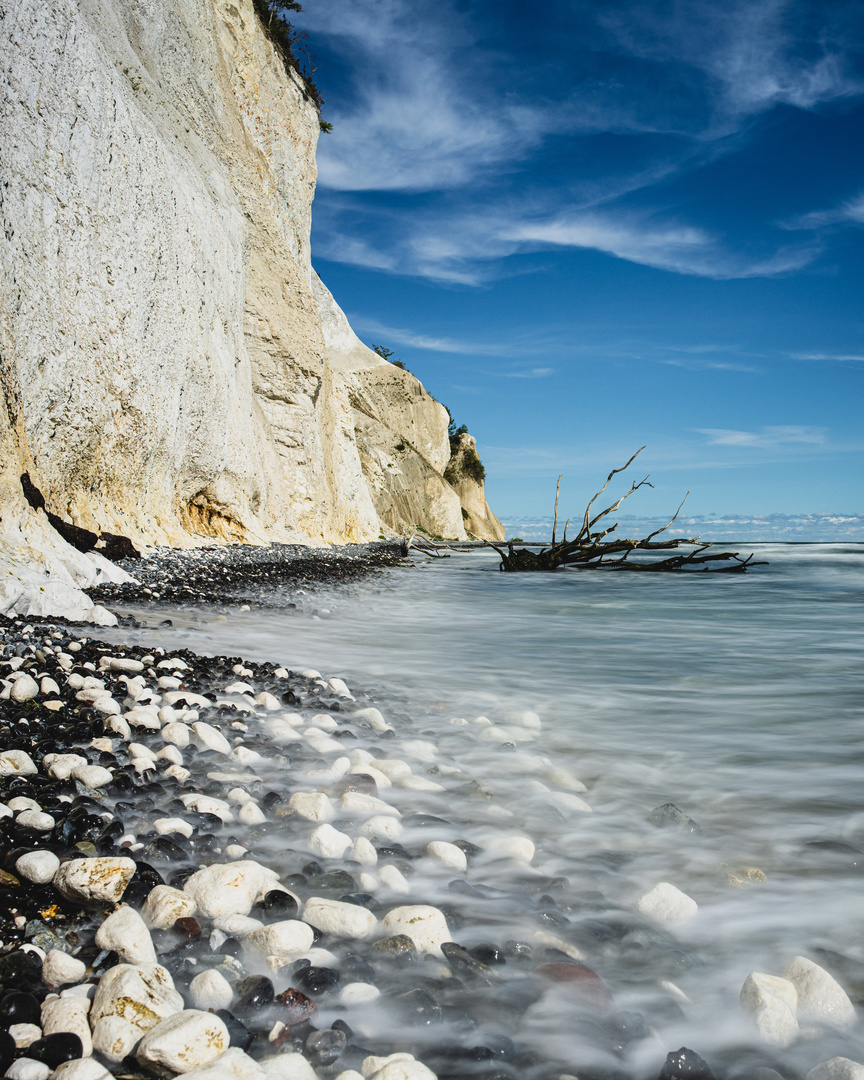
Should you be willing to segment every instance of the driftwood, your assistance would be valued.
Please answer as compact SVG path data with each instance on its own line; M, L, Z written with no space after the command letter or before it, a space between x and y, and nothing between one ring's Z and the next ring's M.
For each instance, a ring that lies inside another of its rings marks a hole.
M632 483L630 489L611 505L592 516L592 508L614 477L628 468L645 447L635 452L624 466L612 470L603 486L586 505L579 531L573 539L567 540L568 519L564 527L563 539L557 543L558 506L561 478L559 474L556 492L551 545L536 552L508 541L506 551L495 543L487 542L501 557L500 570L508 572L552 571L565 566L576 568L647 572L745 572L748 567L768 564L763 562L753 562L753 553L742 559L737 552L718 552L703 554L713 545L697 537L654 540L673 524L686 501L687 493L673 516L665 525L641 539L608 538L617 528L617 522L593 531L600 521L616 511L626 499L643 486L652 487L647 476L640 481ZM678 549L683 545L691 546L693 550L664 558L639 561L630 561L632 552L654 552Z

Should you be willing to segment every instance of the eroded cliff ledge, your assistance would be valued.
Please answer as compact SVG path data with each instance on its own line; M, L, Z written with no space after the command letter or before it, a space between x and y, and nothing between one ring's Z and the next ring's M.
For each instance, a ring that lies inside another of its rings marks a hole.
M388 364L360 343L311 266L309 240L319 116L299 76L287 71L259 25L250 0L15 0L0 22L2 81L0 185L0 364L5 408L0 408L0 529L19 543L34 513L22 499L19 476L27 471L56 515L83 528L129 536L136 544L189 544L219 540L318 542L362 541L419 526L442 536L465 537L459 497L442 477L449 459L446 412L411 375Z

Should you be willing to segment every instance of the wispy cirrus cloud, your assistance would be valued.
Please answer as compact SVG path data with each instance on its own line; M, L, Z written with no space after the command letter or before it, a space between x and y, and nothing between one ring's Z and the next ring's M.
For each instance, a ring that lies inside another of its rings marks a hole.
M864 224L864 193L859 193L854 197L828 209L812 211L781 222L781 226L790 230L816 230L828 227L847 224L860 225Z
M793 359L809 361L825 361L848 362L864 362L864 354L842 353L816 352L810 353L796 353L790 354Z
M709 445L769 449L775 449L786 446L821 445L826 442L826 433L824 428L798 425L778 425L763 427L757 431L749 431L730 429L704 428L696 429L699 433L708 437Z
M440 337L422 334L409 329L385 325L377 320L359 315L350 318L352 326L362 331L368 336L377 336L389 342L414 348L436 352L467 355L496 356L507 355L510 350L504 344L464 341L448 337Z

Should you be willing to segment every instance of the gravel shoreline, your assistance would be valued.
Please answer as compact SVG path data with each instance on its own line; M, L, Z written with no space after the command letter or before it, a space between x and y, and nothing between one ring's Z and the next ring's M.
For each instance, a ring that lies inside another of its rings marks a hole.
M587 955L624 947L635 932L643 958L661 965L676 945L668 935L646 930L646 920L541 872L531 840L487 806L488 794L432 742L421 715L384 717L366 693L311 670L295 672L270 663L101 641L91 631L55 620L0 617L0 896L0 1066L9 1080L87 1080L184 1075L197 1080L597 1080L656 1080L658 1070L628 1065L631 1053L657 1039L648 1018L623 1010ZM267 603L268 589L355 580L403 557L395 545L375 545L373 552L251 549L172 553L128 567L141 583L98 589L100 602L149 600L162 611L175 604ZM523 1015L547 993L563 994L578 1039L622 1065L572 1066L519 1035ZM668 1052L658 1080L798 1077L772 1050L709 1066L693 1049ZM518 753L519 732L486 722L490 753ZM577 784L555 795L561 814L588 812ZM692 831L694 824L670 804L655 824ZM511 925L515 911L526 936L494 938L493 927ZM523 734L532 739L540 720L525 713ZM813 1080L832 1080L843 1072L814 1070Z

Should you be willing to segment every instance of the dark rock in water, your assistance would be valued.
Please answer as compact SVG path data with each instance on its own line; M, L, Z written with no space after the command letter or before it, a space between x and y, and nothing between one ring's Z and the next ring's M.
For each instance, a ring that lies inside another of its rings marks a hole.
M821 854L837 856L839 860L853 869L860 868L864 863L864 853L859 849L842 841L824 840L806 842L803 851L808 854Z
M462 839L457 839L451 842L458 848L463 851L469 861L482 853L482 849L477 845L469 841Z
M402 820L403 826L411 828L441 828L439 827L453 828L453 824L443 819L431 814L417 812L405 816Z
M193 917L181 917L176 920L172 927L172 931L176 937L189 941L199 938L202 933L202 928L200 922Z
M375 985L376 981L376 974L374 968L361 957L354 954L348 954L341 960L340 970L346 982L363 982Z
M265 895L258 911L262 910L266 917L265 921L275 921L293 918L298 910L297 901L291 894L278 889L272 889Z
M381 910L381 904L371 895L367 893L350 893L341 895L338 899L338 901L362 907L374 912Z
M4 1074L11 1064L15 1056L16 1050L16 1045L13 1037L9 1034L8 1030L0 1029L0 1069Z
M36 990L42 985L41 972L42 961L38 955L28 950L22 951L18 950L0 958L0 985L9 990L16 990L31 991Z
M374 942L371 948L373 955L384 957L391 959L416 961L417 957L417 951L413 941L409 936L401 934L384 938Z
M82 1057L83 1047L80 1037L74 1033L64 1032L58 1032L36 1040L27 1049L27 1056L48 1066L53 1070L64 1062Z
M504 956L510 959L527 962L533 961L535 954L534 948L530 943L513 940L508 940L504 945L503 950Z
M717 1080L714 1074L701 1056L689 1048L683 1047L677 1051L669 1053L657 1080Z
M223 1009L215 1013L225 1024L229 1034L229 1045L246 1051L252 1043L254 1037L251 1031L235 1016L230 1011Z
M349 873L339 870L310 876L308 882L308 887L316 892L335 892L339 893L352 892L356 891L356 883Z
M701 827L691 818L678 808L675 804L670 802L656 807L649 815L648 822L658 828L675 828L680 831L696 835L701 835L702 831Z
M324 870L320 863L314 860L311 860L302 867L302 873L307 878L315 877L323 874Z
M487 965L475 957L467 949L453 942L446 942L441 945L442 952L455 975L469 978L489 985L496 981L495 975Z
M397 842L392 842L388 844L376 845L376 851L380 860L391 859L400 859L410 861L418 858L418 855L412 853Z
M279 1014L283 1021L289 1025L295 1025L311 1019L316 1015L318 1007L314 1001L296 988L290 987L287 990L277 995L276 1000L282 1007Z
M265 976L255 975L238 980L234 987L235 995L232 1004L232 1010L242 1019L246 1019L257 1014L271 1006L275 999L275 991L272 981Z
M28 1023L41 1027L41 1006L39 1001L34 995L17 991L13 991L5 994L0 1001L0 1025L8 1027L14 1024Z
M324 1068L333 1064L343 1055L347 1042L346 1036L342 1031L329 1029L322 1031L314 1031L307 1037L304 1047L305 1054L314 1068Z
M502 950L496 945L492 943L481 943L470 948L469 951L474 958L487 965L502 965L506 963L506 959Z
M582 963L571 961L545 963L538 965L535 971L544 978L559 984L569 984L580 1001L591 1007L598 1008L608 1006L611 1002L611 997L603 981L593 969Z
M441 1006L431 993L421 988L416 988L396 996L395 1002L402 1019L411 1026L426 1026L443 1021L444 1015Z
M351 774L342 778L335 787L334 795L338 797L348 792L357 792L374 796L378 796L378 785L372 776L362 773L357 774Z
M293 979L304 992L314 997L322 996L335 988L339 983L340 977L338 972L329 968L310 965L295 973Z

